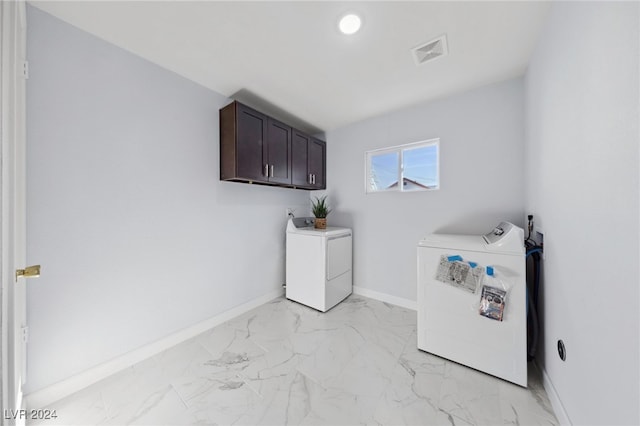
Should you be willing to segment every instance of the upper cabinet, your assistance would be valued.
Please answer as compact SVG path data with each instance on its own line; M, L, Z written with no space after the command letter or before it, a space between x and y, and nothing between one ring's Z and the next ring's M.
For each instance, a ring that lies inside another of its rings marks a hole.
M266 164L263 160L267 133L268 120L266 116L258 112L237 104L234 108L226 108L221 111L221 155L223 150L229 155L221 156L221 179L236 178L259 181L264 181L268 180L263 168Z
M302 189L326 189L325 175L326 165L326 143L310 136L242 104L233 102L220 110L220 180L284 186Z
M267 148L263 150L263 158L265 158L268 166L265 170L268 174L268 181L274 183L287 184L291 184L291 142L292 128L269 117L267 128L267 136L266 143L262 144Z
M325 177L326 171L326 143L312 137L309 143L308 167L309 173L312 179L312 189L326 189L326 183Z
M291 128L257 111L235 102L220 110L220 119L221 179L263 183L276 183L291 184L290 164Z
M325 176L326 164L326 143L294 129L292 140L292 184L298 186L308 189L322 189L326 188Z

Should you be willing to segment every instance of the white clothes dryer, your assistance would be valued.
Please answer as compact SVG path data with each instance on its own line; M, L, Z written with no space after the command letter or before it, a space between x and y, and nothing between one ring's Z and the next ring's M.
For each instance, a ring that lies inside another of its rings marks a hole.
M526 277L524 239L524 230L510 223L502 222L490 232L484 235L431 234L418 243L417 322L418 348L425 351L490 374L525 387L527 386ZM482 304L497 296L484 289L485 283L503 283L508 290L499 307L499 316L492 317L481 309ZM441 272L448 266L451 259L460 261L453 272ZM485 278L488 265L492 267L495 272L492 278ZM465 271L465 263L473 267L467 268L466 273L478 272L476 278L472 275L461 276Z
M339 303L352 293L352 232L350 228L330 227L319 229L314 228L314 218L307 217L289 219L286 232L286 298L301 303L324 313Z

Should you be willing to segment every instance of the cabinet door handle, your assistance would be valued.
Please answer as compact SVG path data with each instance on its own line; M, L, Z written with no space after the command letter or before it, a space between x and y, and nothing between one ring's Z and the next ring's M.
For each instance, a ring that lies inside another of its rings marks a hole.
M271 165L270 168L270 177L273 177L274 175L274 165Z
M310 174L309 173L308 183L311 184L313 183L312 176L314 175Z
M312 184L315 184L316 182L316 176L314 173L312 176Z
M265 177L269 177L268 168L269 165L267 164L265 164L264 169L265 167L264 175Z

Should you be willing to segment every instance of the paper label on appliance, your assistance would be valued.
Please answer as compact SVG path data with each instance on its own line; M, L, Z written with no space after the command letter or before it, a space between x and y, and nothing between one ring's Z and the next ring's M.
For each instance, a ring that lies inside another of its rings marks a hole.
M484 268L479 266L473 267L468 263L463 261L449 261L447 255L442 255L440 259L435 279L439 281L461 289L470 293L475 293L484 271Z

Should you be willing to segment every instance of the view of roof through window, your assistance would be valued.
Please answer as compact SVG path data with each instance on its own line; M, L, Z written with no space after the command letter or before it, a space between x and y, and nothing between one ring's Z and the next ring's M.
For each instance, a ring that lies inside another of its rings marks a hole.
M374 192L394 190L409 191L439 189L439 140L430 140L396 147L392 148L367 152L367 183L366 188L367 192Z

